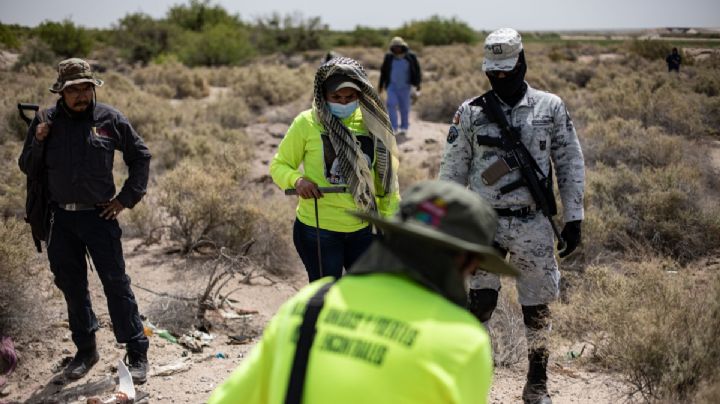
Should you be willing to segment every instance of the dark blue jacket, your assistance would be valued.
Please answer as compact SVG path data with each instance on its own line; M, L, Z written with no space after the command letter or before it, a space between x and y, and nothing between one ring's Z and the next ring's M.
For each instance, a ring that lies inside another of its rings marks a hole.
M408 60L410 68L410 84L420 89L422 80L421 70L416 56L412 51L406 50L404 58ZM393 52L387 52L382 65L378 91L381 91L389 86L390 82L392 63L394 56Z
M45 163L50 200L59 203L72 203L95 204L116 198L125 208L131 208L138 203L146 192L151 154L141 138L133 128L125 116L111 106L99 103L82 113L75 113L65 107L60 99L56 106L48 109L48 115L51 122L51 128L48 136L43 143L45 150ZM41 158L41 148L34 135L39 122L37 118L30 125L19 162L20 169L28 176L33 168L33 159ZM116 190L112 173L115 149L122 152L124 161L128 167L128 176L119 194L115 195Z

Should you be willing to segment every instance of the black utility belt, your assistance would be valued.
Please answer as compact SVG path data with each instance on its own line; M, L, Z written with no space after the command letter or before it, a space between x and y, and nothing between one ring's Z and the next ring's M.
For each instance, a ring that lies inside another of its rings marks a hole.
M533 206L525 206L527 207L515 208L495 208L497 215L501 217L523 217L535 214L537 212Z
M63 210L68 211L84 211L93 210L97 209L97 206L93 204L75 203L65 203L67 204L59 203L54 203L57 207Z

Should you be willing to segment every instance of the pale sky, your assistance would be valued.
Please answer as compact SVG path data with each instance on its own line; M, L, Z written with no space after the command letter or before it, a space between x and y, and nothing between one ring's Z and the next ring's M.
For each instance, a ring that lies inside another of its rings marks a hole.
M585 30L672 27L693 27L720 28L720 0L507 0L503 1L461 0L428 1L424 0L387 1L377 0L332 1L328 0L259 0L248 1L214 0L212 4L220 4L232 14L238 14L247 21L277 12L283 15L298 12L305 17L320 16L324 23L337 30L350 30L359 25L374 27L398 28L405 22L424 19L432 15L458 18L477 30L490 30L507 26L522 30ZM59 21L68 18L76 24L88 27L109 27L129 12L143 12L157 18L163 17L171 5L187 2L179 0L98 0L91 1L70 0L0 0L0 22L34 26L45 20Z

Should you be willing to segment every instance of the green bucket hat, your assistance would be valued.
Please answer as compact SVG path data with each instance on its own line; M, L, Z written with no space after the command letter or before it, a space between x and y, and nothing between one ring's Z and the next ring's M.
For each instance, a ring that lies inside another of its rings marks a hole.
M56 82L48 89L53 93L58 93L69 86L81 83L88 82L98 87L103 86L103 81L94 77L89 63L83 59L75 58L71 58L61 61L58 65L58 76Z
M497 226L497 216L493 208L481 197L466 188L452 182L434 180L417 183L404 193L398 213L390 219L385 219L371 213L351 212L355 216L372 223L385 232L410 237L453 250L470 252L481 258L480 269L493 273L516 276L520 273L500 256L492 246Z

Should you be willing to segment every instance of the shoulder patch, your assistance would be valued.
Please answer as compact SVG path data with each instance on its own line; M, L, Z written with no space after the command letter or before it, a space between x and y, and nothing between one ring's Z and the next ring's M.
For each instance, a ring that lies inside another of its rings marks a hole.
M450 144L454 143L458 136L458 132L456 128L453 126L451 126L447 137L447 142Z
M461 113L459 109L455 114L452 120L452 124L454 125L458 125L460 121L460 117Z

